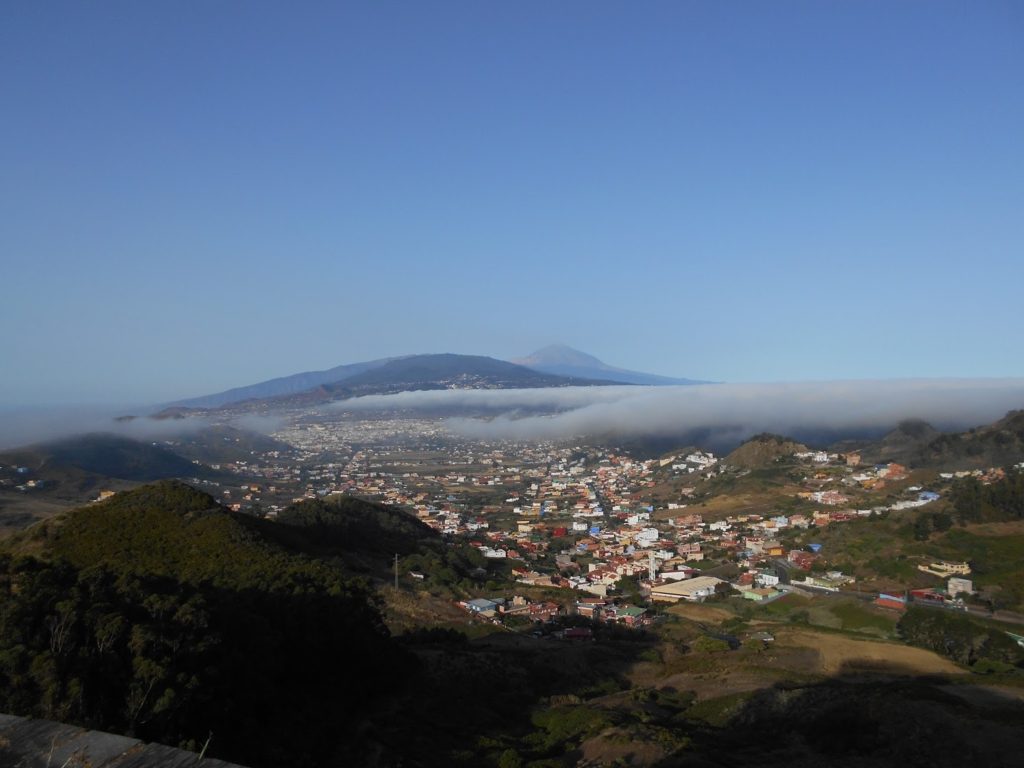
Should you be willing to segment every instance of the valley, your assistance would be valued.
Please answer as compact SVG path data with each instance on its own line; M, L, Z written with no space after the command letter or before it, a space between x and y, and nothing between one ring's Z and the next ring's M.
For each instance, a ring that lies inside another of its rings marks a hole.
M638 765L715 764L746 749L746 729L770 728L770 712L785 703L799 723L881 696L881 710L857 710L871 735L897 710L939 719L947 730L967 702L983 704L956 733L996 766L994 746L1016 737L1006 722L1023 711L1024 626L1024 520L1020 516L1023 463L978 467L979 451L936 465L921 444L893 439L820 448L762 433L722 455L692 444L657 456L590 439L532 441L471 438L452 426L451 413L332 407L282 409L266 416L273 430L263 436L230 427L230 409L220 425L197 420L197 428L131 449L131 442L92 438L8 455L0 512L7 522L7 551L22 557L67 559L75 568L105 568L198 584L274 584L282 555L233 554L236 540L310 561L308 577L354 579L368 587L387 644L417 670L392 692L368 699L364 736L344 742L346 754L369 765ZM766 750L765 765L818 759L830 749L813 734L834 727L822 721L778 752ZM143 482L171 467L188 467L181 490L153 494ZM241 730L210 753L240 763L262 766L260 754L238 749ZM850 751L872 750L876 764L895 764L904 753L889 743L855 741ZM149 736L188 748L187 724L171 719ZM137 514L162 515L154 540L131 531ZM1018 427L1019 414L970 435L1001 435ZM10 498L37 500L32 525ZM962 438L916 429L923 440L954 444ZM174 532L179 514L196 517L184 539ZM240 533L202 543L230 520ZM36 714L75 720L73 711L41 709ZM884 448L890 460L868 463L861 458ZM923 743L915 747L941 761L940 752Z

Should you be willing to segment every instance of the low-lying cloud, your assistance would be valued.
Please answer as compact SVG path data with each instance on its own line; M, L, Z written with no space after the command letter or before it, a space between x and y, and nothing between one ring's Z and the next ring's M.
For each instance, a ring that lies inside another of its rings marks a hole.
M1024 379L946 379L938 380L854 381L647 387L640 386L502 390L447 390L414 392L358 398L337 404L347 410L465 410L485 414L482 418L448 418L446 426L461 435L485 439L560 439L578 436L665 437L705 432L710 443L737 442L764 431L786 434L856 434L885 431L906 419L923 419L942 429L962 429L992 422L1010 410L1024 407Z
M16 448L89 433L106 433L142 441L172 440L188 437L217 424L227 424L240 430L269 434L283 427L288 422L282 417L246 414L226 422L222 419L214 420L197 415L180 418L155 418L150 415L125 416L130 410L91 406L58 406L0 410L0 450Z

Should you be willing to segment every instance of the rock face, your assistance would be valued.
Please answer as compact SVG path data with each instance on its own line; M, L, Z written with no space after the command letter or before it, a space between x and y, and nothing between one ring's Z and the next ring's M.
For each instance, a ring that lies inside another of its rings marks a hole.
M67 766L100 768L242 768L234 764L214 759L202 759L195 753L157 744L146 744L136 739L49 721L0 714L0 765L33 768Z

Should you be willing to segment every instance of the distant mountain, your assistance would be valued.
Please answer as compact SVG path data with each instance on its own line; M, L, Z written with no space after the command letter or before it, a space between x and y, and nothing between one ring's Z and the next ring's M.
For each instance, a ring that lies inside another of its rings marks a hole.
M609 385L614 381L545 373L512 363L488 357L453 354L424 354L343 366L315 374L299 374L314 378L299 379L291 376L265 383L275 385L266 390L295 387L286 392L259 397L252 395L265 385L239 388L228 393L185 401L162 412L167 415L176 412L178 406L215 408L229 405L239 407L243 405L277 407L318 404L353 397L377 394L391 394L405 391L451 389L498 389ZM296 389L299 385L338 371L342 372L342 378L331 381L323 381L305 389ZM242 392L250 396L237 400L230 400ZM217 402L221 405L199 406L200 402Z
M550 374L588 379L597 379L619 383L641 385L689 385L711 383L706 381L669 377L633 371L610 366L593 356L564 345L550 345L526 357L511 361L537 371Z
M377 393L381 390L404 391L411 389L454 388L479 388L486 389L582 386L610 384L610 380L598 380L591 378L542 373L520 365L488 357L451 354L416 355L415 356L393 360L380 367L346 379L336 385L328 385L326 389L355 395Z
M250 400L257 400L297 394L310 391L327 384L333 384L382 366L390 362L396 358L384 358L376 360L337 366L328 370L305 372L277 378L251 385L239 387L214 394L192 398L174 402L169 406L204 409L215 408Z

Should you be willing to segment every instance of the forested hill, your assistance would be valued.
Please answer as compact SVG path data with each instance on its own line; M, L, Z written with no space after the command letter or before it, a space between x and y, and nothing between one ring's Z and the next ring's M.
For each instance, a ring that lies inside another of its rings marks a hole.
M1024 410L1010 411L1005 417L993 423L963 432L940 435L923 446L911 460L914 465L956 468L981 468L991 466L1000 466L1018 461L1024 450Z
M338 514L329 504L318 510L319 521L308 506L289 514L287 523L270 523L227 512L211 497L175 480L145 486L54 518L11 540L0 553L0 712L45 718L196 750L213 734L207 755L257 767L368 763L362 751L375 749L370 716L376 700L373 692L398 681L409 660L388 637L373 590L346 574L337 549L331 562L306 547L311 538L295 534L305 528L331 540ZM347 550L359 550L356 537L386 530L389 544L418 533L416 519L406 531L396 511L356 500L347 505L360 522L348 528ZM374 524L375 511L386 523Z
M0 464L27 466L33 472L32 477L50 482L57 483L70 477L76 479L87 476L95 478L116 478L125 480L146 482L171 477L210 477L218 475L207 466L195 463L164 447L112 434L92 433L0 453Z
M268 539L287 547L336 562L340 560L346 571L378 577L388 570L394 554L406 556L423 549L426 544L439 541L441 536L437 532L400 508L373 503L357 498L341 496L327 500L305 500L292 505L281 512L276 521L260 523L260 530Z

